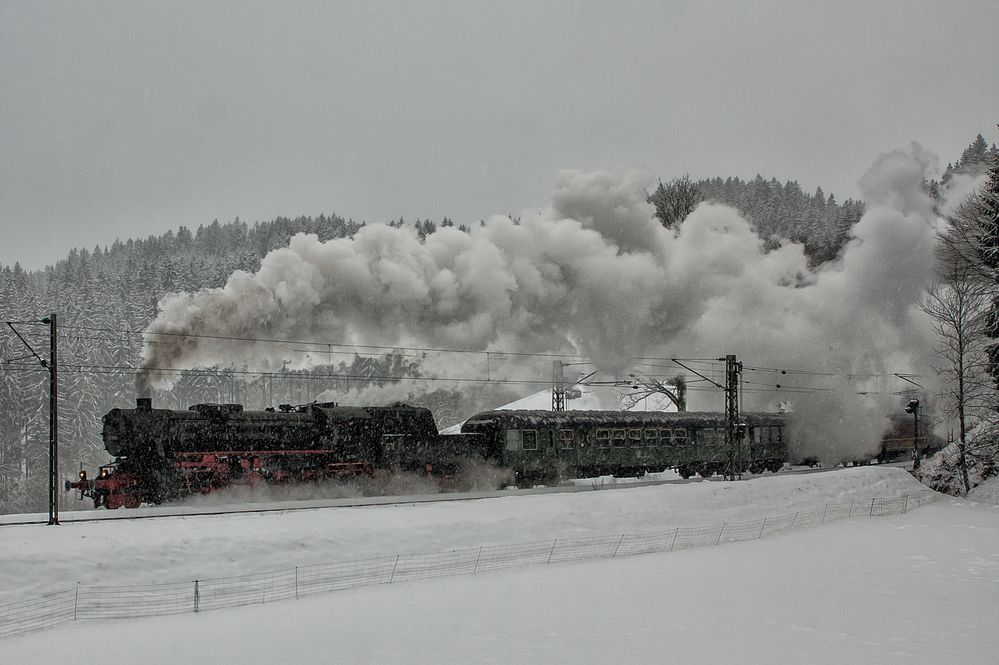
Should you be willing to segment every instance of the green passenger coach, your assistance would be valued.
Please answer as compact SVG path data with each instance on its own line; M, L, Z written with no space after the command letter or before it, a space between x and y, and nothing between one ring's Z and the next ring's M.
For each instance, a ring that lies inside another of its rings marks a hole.
M706 477L723 471L731 462L739 472L778 471L788 457L784 417L780 414L750 413L741 415L736 428L736 446L727 446L725 414L705 412L553 411L531 410L497 410L477 414L463 423L462 433L481 435L488 440L487 448L500 458L501 466L513 469L518 486L556 482L563 479L602 475L629 476L675 468L684 479L696 473Z

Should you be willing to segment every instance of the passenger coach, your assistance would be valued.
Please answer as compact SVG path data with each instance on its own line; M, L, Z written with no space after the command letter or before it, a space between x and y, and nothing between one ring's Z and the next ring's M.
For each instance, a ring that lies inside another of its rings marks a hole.
M489 442L488 449L500 452L501 466L513 468L518 486L556 482L561 479L606 475L627 476L675 468L684 479L698 473L705 477L723 471L732 453L726 444L726 425L723 413L685 413L609 411L584 411L498 410L477 414L463 424L462 433L482 434ZM783 418L780 414L753 413L740 415L735 460L738 471L779 470L788 455Z

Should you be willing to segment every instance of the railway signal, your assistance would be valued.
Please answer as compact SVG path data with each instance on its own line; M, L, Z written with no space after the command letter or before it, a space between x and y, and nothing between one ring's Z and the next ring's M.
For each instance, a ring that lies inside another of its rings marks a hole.
M904 409L906 413L912 414L914 423L913 432L913 470L920 468L920 462L918 445L919 431L919 409L920 403L918 399L909 400Z

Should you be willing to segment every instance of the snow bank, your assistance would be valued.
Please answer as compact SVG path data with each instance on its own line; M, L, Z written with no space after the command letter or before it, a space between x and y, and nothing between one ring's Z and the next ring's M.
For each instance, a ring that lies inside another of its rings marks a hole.
M857 500L913 494L926 489L899 468L860 467L807 475L767 476L743 482L705 482L575 494L511 496L462 502L309 510L296 512L172 518L121 522L65 524L57 528L42 526L1 527L0 539L0 605L81 584L89 586L178 582L402 553L436 552L450 549L551 539L658 531L675 527L738 522Z
M999 472L999 416L992 415L967 432L967 452L966 457L968 468L969 483L974 492L974 496L980 496L985 500L999 490L999 481L995 480ZM957 496L964 495L965 489L959 462L958 445L954 442L945 447L928 460L924 461L918 475L921 481L937 491ZM986 487L978 489L983 483L987 483Z
M3 641L5 663L60 663L99 650L114 654L113 660L156 665L205 661L251 665L291 662L306 665L335 662L372 664L571 663L576 665L655 662L764 664L805 663L820 665L986 663L995 656L994 628L999 619L994 587L999 583L998 535L995 509L952 498L903 515L867 520L846 520L780 537L673 553L573 563L364 588L274 604L149 619L74 624Z

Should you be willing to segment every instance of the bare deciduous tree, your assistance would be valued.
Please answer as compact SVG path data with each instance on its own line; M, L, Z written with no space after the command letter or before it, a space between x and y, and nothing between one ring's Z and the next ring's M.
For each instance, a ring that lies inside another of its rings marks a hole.
M959 427L958 447L958 462L966 494L970 491L967 432L970 421L975 419L977 413L994 404L995 394L991 387L987 370L987 347L990 341L984 331L984 323L991 308L992 298L988 287L962 264L952 262L942 277L942 281L931 288L918 304L929 317L938 339L935 349L941 362L932 369L941 377L945 416L957 419Z
M686 412L686 379L682 374L663 381L654 378L632 375L630 386L633 392L622 397L622 404L627 410L642 400L656 394L661 394L667 397L676 407L679 412Z
M672 179L665 186L661 181L656 189L648 198L648 202L653 204L656 209L656 216L664 227L677 231L684 220L704 198L702 193L696 183L692 182L688 174L681 177Z
M949 220L948 228L941 234L940 258L943 265L960 271L968 278L976 281L989 291L991 303L989 312L983 325L984 334L991 340L987 348L989 363L988 370L996 387L999 388L999 153L997 153L988 171L988 177L983 187L959 206Z

